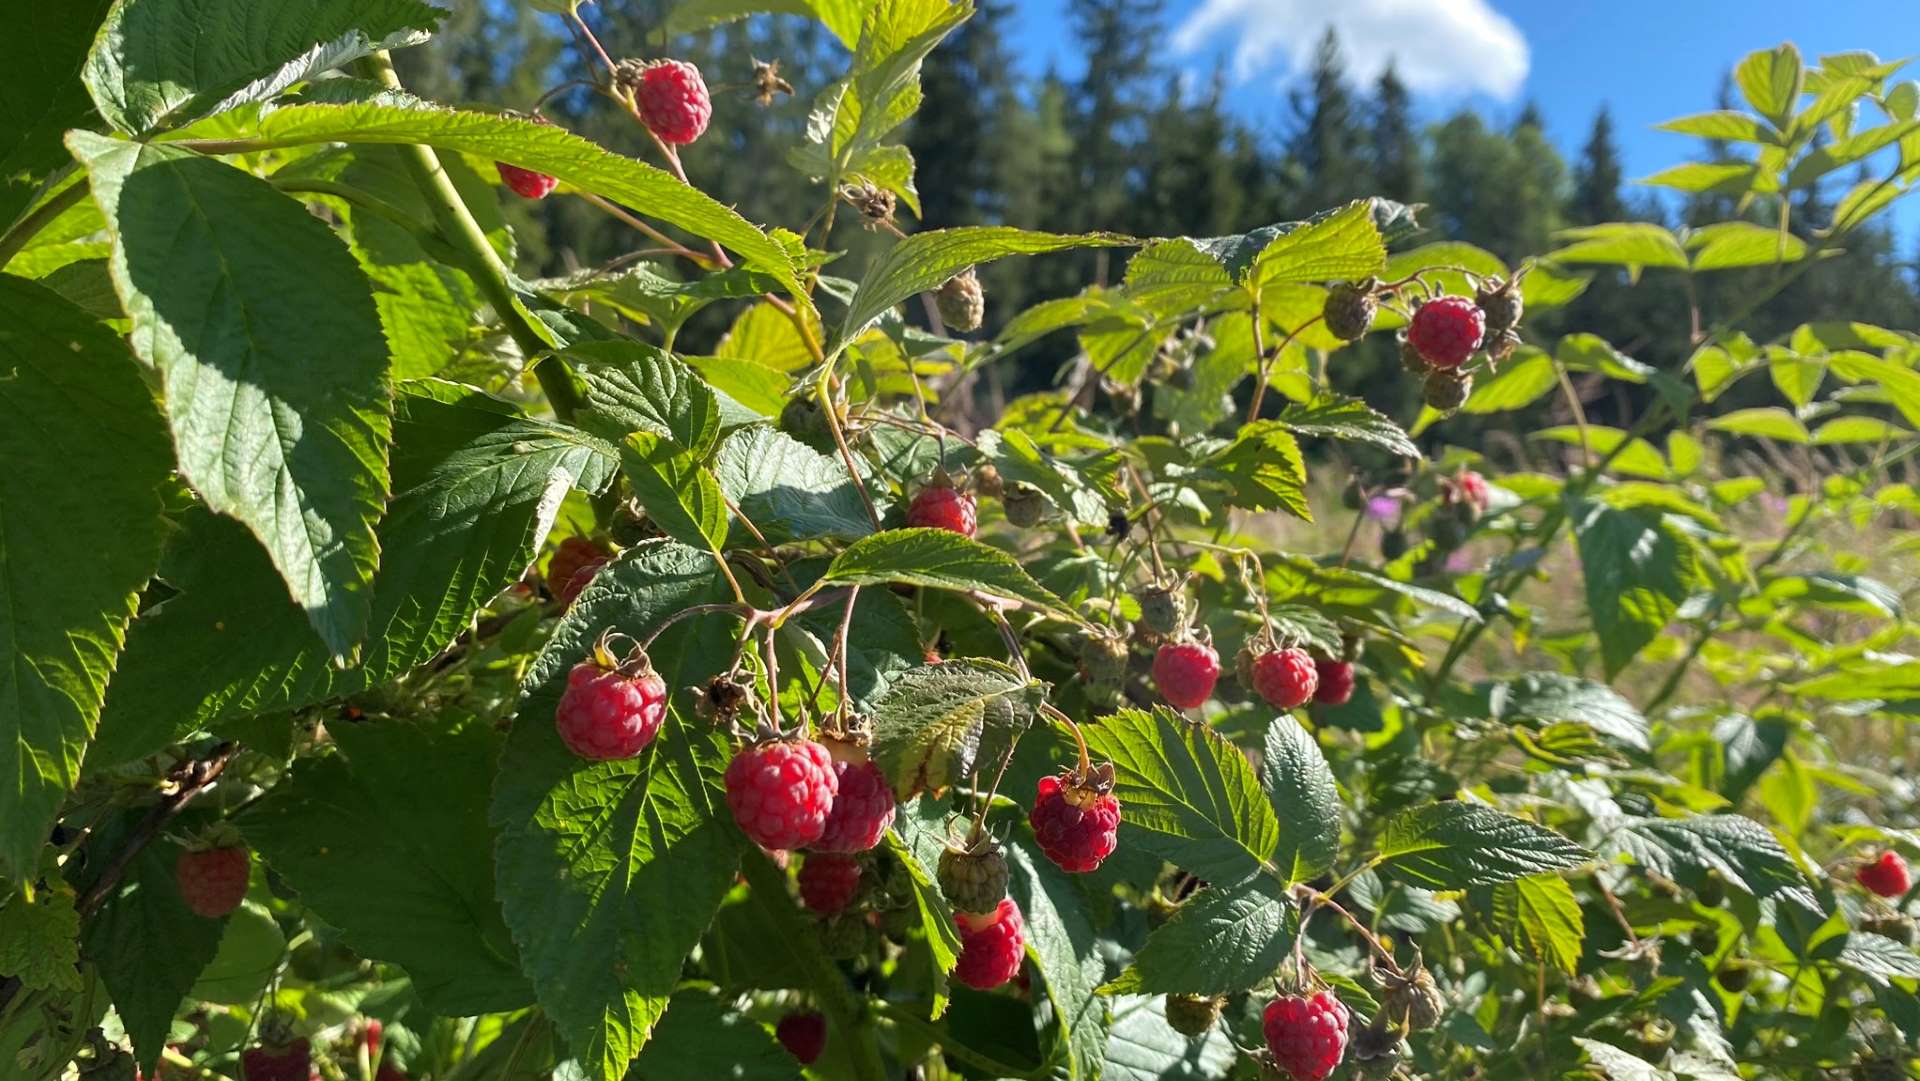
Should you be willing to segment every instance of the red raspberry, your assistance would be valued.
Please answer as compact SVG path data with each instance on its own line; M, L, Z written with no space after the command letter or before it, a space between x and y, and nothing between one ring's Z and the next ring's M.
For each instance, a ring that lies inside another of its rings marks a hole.
M566 606L570 606L602 566L611 561L612 555L605 547L584 536L570 536L561 541L549 561L546 582L549 592Z
M1270 705L1280 710L1289 710L1304 704L1315 696L1318 680L1315 662L1308 652L1295 646L1258 654L1252 664L1253 689Z
M1478 512L1484 512L1490 501L1489 487L1484 477L1476 472L1463 470L1455 479L1455 487L1459 498Z
M817 852L855 853L871 850L879 843L894 820L896 809L894 794L884 774L857 747L841 753L837 748L847 745L836 742L829 745L830 753L834 753L838 790L822 833L810 847Z
M662 60L648 65L640 72L634 89L635 99L644 123L662 141L671 144L688 144L699 138L707 128L712 112L709 93L698 68L691 63L675 60Z
M242 1053L242 1081L309 1081L312 1074L310 1043L303 1036L281 1046L260 1046L248 1049Z
M819 1012L807 1011L788 1013L780 1019L776 1026L776 1035L780 1043L803 1065L811 1065L819 1058L824 1049L828 1034L826 1019Z
M1155 685L1170 704L1182 710L1198 707L1210 697L1220 674L1219 655L1210 645L1198 642L1175 642L1161 646L1154 658L1151 669Z
M787 739L745 747L735 754L725 774L726 798L736 822L751 840L768 850L801 848L820 838L839 786L830 755L822 744L804 739Z
M503 162L496 162L496 168L502 181L520 197L537 200L544 198L556 189L558 182L556 177Z
M944 529L972 538L977 532L977 514L975 497L949 485L935 484L922 489L913 499L907 513L907 524L911 527L922 527Z
M375 1075L375 1081L411 1081L410 1076L402 1069L390 1062L384 1060L378 1068Z
M1348 1038L1349 1010L1331 991L1321 990L1309 998L1296 995L1284 996L1269 1003L1264 1013L1263 1028L1269 1049L1277 1064L1296 1081L1320 1081L1333 1073L1343 1058Z
M1353 663L1342 660L1315 660L1317 683L1313 696L1314 702L1325 705L1343 705L1351 699L1356 683Z
M245 847L229 846L182 853L176 864L176 879L183 900L195 914L208 918L221 918L236 910L247 893L250 870L250 853Z
M991 990L1006 983L1019 973L1024 957L1024 924L1019 908L1011 898L1002 900L993 913L983 917L956 914L955 921L961 935L962 945L953 974L961 983L978 990Z
M575 755L597 761L631 758L639 754L655 740L665 717L667 688L638 647L626 661L616 662L602 643L595 647L593 655L573 668L555 714L555 723L561 739Z
M1437 369L1454 369L1464 363L1481 344L1485 329L1485 316L1481 309L1466 297L1444 296L1425 302L1415 311L1408 332L1408 340L1423 359Z
M822 916L832 916L846 909L854 901L862 873L860 862L851 856L832 853L815 853L807 856L796 877L802 902L810 911Z
M1029 819L1042 852L1059 867L1070 873L1092 872L1114 851L1121 814L1118 800L1101 785L1088 782L1070 772L1062 776L1047 776L1040 780Z
M1875 861L1862 865L1856 872L1856 880L1869 891L1883 898L1897 898L1905 895L1912 886L1908 863L1895 850L1885 850Z

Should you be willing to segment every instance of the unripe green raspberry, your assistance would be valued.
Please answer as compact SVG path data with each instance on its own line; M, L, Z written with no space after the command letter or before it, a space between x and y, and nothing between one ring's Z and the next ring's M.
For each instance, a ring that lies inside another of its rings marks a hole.
M1483 348L1490 360L1496 363L1504 361L1510 357L1522 342L1518 334L1511 330L1489 331Z
M1411 375L1426 377L1436 369L1421 355L1403 332L1397 339L1400 359L1404 370Z
M1154 633L1165 636L1175 636L1185 629L1189 612L1184 580L1176 579L1166 582L1157 582L1135 591L1134 597L1141 607L1140 624Z
M1382 1011L1387 1018L1402 1019L1412 1031L1423 1031L1435 1027L1444 1012L1445 1003L1430 973L1422 966L1400 974L1383 973L1381 978L1383 982Z
M1475 303L1484 313L1486 329L1489 335L1496 331L1510 331L1519 324L1524 310L1524 303L1518 281L1504 281L1495 277L1475 293Z
M1333 286L1328 293L1323 309L1323 320L1328 330L1339 339L1350 341L1363 337L1371 328L1377 311L1377 301L1373 293L1375 279L1368 279L1359 283L1344 283Z
M950 846L943 851L938 864L936 877L942 893L956 911L978 915L991 914L1007 895L1009 872L1005 855L997 843L987 840L972 851Z
M822 924L822 946L827 955L836 960L851 960L866 954L872 942L873 932L864 912L850 911L834 917Z
M995 498L1001 497L1004 492L1004 481L996 467L991 463L984 463L974 470L971 476L972 487L979 494Z
M1030 527L1038 523L1043 516L1047 506L1047 499L1036 487L1023 483L1015 483L1003 496L1003 509L1010 524L1022 528Z
M936 306L943 322L949 330L959 333L968 333L980 328L984 317L984 293L972 267L942 284L936 295Z
M1471 392L1473 383L1472 377L1453 370L1436 370L1427 375L1424 385L1424 393L1426 404L1439 412L1450 413L1458 409L1465 403Z
M1177 1032L1191 1038L1198 1038L1207 1034L1219 1020L1224 999L1217 997L1169 994L1165 998L1165 1013L1169 1026Z

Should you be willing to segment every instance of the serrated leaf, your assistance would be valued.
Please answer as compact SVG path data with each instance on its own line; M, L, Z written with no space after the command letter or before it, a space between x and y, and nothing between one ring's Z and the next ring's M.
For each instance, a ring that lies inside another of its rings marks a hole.
M6 274L0 277L0 447L0 643L0 829L0 877L24 882L36 874L39 854L60 805L77 779L140 590L159 562L163 533L160 490L172 465L164 425L132 359L115 335L42 286Z
M924 789L937 795L979 770L993 769L1031 722L1035 709L1045 700L1046 685L1024 678L1002 662L981 658L962 658L908 670L872 705L873 759L902 797Z
M1615 265L1627 267L1632 274L1647 266L1683 269L1689 267L1689 260L1677 237L1669 230L1655 223L1609 223L1562 231L1554 237L1571 243L1548 254L1557 263Z
M1276 418L1278 423L1296 434L1369 444L1406 458L1420 459L1422 454L1405 431L1383 414L1374 410L1363 401L1327 392L1317 392L1313 399L1304 403L1289 403Z
M1270 860L1287 883L1307 881L1331 870L1339 852L1341 833L1340 805L1337 784L1316 739L1291 714L1277 716L1267 728L1260 768L1261 783L1281 825L1281 839Z
M853 478L839 459L820 453L783 432L766 426L755 426L732 433L721 447L713 467L724 491L768 541L775 544L822 539L856 539L874 532Z
M638 545L604 568L571 607L527 674L524 696L503 756L489 820L500 835L496 852L499 895L527 976L589 1078L616 1081L647 1041L679 981L682 965L734 881L740 841L725 806L722 776L730 750L725 733L682 713L683 696L670 696L669 718L652 747L635 759L588 763L562 745L551 720L569 670L607 627L640 639L673 613L694 604L724 602L733 596L710 555L665 541ZM678 623L653 640L648 654L669 688L702 683L728 664L739 620L718 616Z
M855 338L888 309L919 292L939 287L963 269L1014 254L1037 254L1090 246L1115 246L1133 243L1130 238L1105 233L1074 236L1034 232L1006 226L970 226L917 233L901 241L870 265L851 301L834 346L834 352Z
M1168 922L1152 933L1122 975L1100 988L1102 994L1143 993L1210 995L1234 994L1251 990L1269 981L1291 953L1298 930L1298 911L1269 876L1258 875L1237 884L1209 886L1185 901Z
M1854 930L1846 935L1844 947L1835 959L1839 964L1867 976L1875 983L1883 983L1892 979L1920 979L1920 957L1911 946L1882 935Z
M1274 238L1255 258L1245 281L1256 293L1276 284L1357 280L1379 272L1386 263L1385 245L1374 219L1374 200L1358 200L1324 217Z
M1771 49L1756 50L1744 57L1735 69L1734 80L1751 106L1781 131L1789 126L1794 106L1803 89L1804 69L1798 49L1791 43L1784 43Z
M858 540L834 558L822 581L856 585L904 584L985 594L1019 600L1078 620L1077 612L1039 584L1010 556L1000 550L943 529L910 528L882 532Z
M452 1017L518 1009L534 999L495 900L492 835L481 802L496 769L501 740L490 726L474 721L452 729L444 719L426 724L395 721L330 727L341 754L304 759L237 821L248 841L299 895L301 902L333 927L360 956L400 965L429 1009Z
M642 431L629 434L622 446L622 470L648 518L667 535L686 544L718 552L725 544L729 526L729 510L717 477L682 446L653 432Z
M0 967L20 981L21 988L39 991L75 991L81 988L81 976L78 970L80 918L75 908L75 893L66 883L56 880L29 892L16 892L0 904Z
M1535 672L1493 684L1488 701L1493 718L1508 722L1551 724L1569 721L1583 725L1621 744L1643 752L1649 748L1648 720L1627 700L1606 685L1555 672Z
M1687 246L1692 252L1692 269L1696 272L1779 265L1805 258L1809 249L1807 243L1799 237L1749 222L1720 222L1695 230L1687 237Z
M1040 447L1028 433L1017 429L1005 431L989 429L977 437L978 450L992 462L1006 484L1025 484L1039 490L1049 502L1073 519L1084 524L1104 524L1107 519L1107 500L1087 482L1090 474L1111 473L1119 457L1117 452L1103 449L1095 462L1084 456L1074 462L1066 462Z
M1735 434L1767 438L1794 444L1806 444L1812 439L1803 422L1786 410L1775 407L1740 409L1711 419L1707 423L1708 429Z
M1428 889L1447 890L1494 884L1576 866L1592 858L1590 853L1559 833L1483 805L1454 800L1409 809L1388 821L1381 833L1375 862L1383 874Z
M1192 311L1217 305L1235 290L1235 284L1219 261L1201 249L1188 237L1153 242L1141 248L1128 262L1124 280L1127 296L1144 310L1160 317L1180 316ZM1242 294L1239 306L1245 306L1246 296Z
M900 806L886 843L907 869L912 883L914 902L931 959L932 998L929 1018L937 1021L947 1008L948 976L962 946L951 908L936 886L933 872L947 843L947 808L924 794Z
M663 19L657 32L660 37L668 40L756 14L775 13L817 18L849 49L857 45L864 16L877 0L680 0Z
M121 131L138 134L249 103L269 100L290 86L375 51L423 42L446 12L416 0L278 0L272 18L262 18L252 0L122 0L109 15L82 75L101 115Z
M1217 1027L1198 1040L1185 1037L1168 1026L1164 1013L1164 996L1127 996L1113 1002L1113 1020L1106 1045L1103 1081L1212 1081L1227 1076L1240 1056L1229 1037Z
M180 472L212 509L243 521L266 548L293 596L336 657L350 656L365 637L371 612L371 581L380 555L373 530L388 498L387 446L391 437L387 346L367 281L340 240L301 205L240 170L180 149L123 142L75 131L68 143L90 172L94 196L109 220L114 244L111 271L133 323L133 348L160 376ZM326 304L326 319L312 317L315 303Z
M1584 939L1584 920L1582 911L1569 883L1558 875L1535 875L1500 884L1492 888L1492 915L1494 923L1523 954L1541 961L1570 976L1574 974L1581 956Z
M1717 872L1728 884L1762 899L1782 898L1817 914L1823 910L1805 878L1779 841L1762 825L1738 814L1715 814L1676 819L1630 817L1609 835L1608 842L1650 871L1671 878L1681 868L1698 873Z
M1588 605L1607 675L1615 676L1674 618L1695 574L1692 550L1665 525L1657 511L1624 510L1595 505L1576 525L1577 547L1582 563Z
M636 340L584 343L567 351L568 358L579 362L590 419L582 422L622 436L642 431L673 440L697 459L706 459L727 427L739 427L759 418L733 402L724 403L718 393L675 356Z
M1298 445L1282 421L1263 421L1245 425L1235 441L1201 461L1207 474L1216 477L1228 487L1228 501L1232 506L1264 510L1283 509L1306 521L1312 521L1311 509L1305 497L1306 470Z
M178 593L132 622L122 660L109 689L89 767L108 766L143 756L219 719L296 708L379 684L432 659L468 627L477 610L525 571L570 486L597 492L613 479L616 449L563 426L514 419L491 405L449 404L403 395L393 462L398 492L379 528L384 562L375 584L371 638L358 667L337 669L301 611L288 600L266 555L238 523L199 511L187 514L165 560L162 573Z
M638 1078L727 1078L731 1081L802 1081L802 1067L761 1023L731 1008L717 996L694 989L675 993L655 1033L632 1067L631 1076Z
M13 33L33 47L17 50L0 74L0 99L10 120L6 145L0 149L0 222L10 223L30 205L47 176L70 161L61 140L66 130L85 125L94 110L84 85L74 78L92 44L98 27L111 6L110 0L74 0L68 3L19 5L10 14ZM6 263L9 272L30 277L41 276L23 268L20 256ZM35 241L49 239L45 231Z
M1009 893L1023 913L1029 950L1038 961L1037 969L1058 1023L1066 1076L1087 1081L1098 1080L1108 1021L1105 1000L1096 993L1106 966L1097 934L1074 880L1050 861L1035 860L1032 845L1014 845L1007 848L1010 874Z
M1246 755L1207 726L1193 724L1161 708L1153 711L1125 710L1082 729L1094 757L1114 763L1116 780L1115 794L1123 808L1122 845L1134 843L1210 882L1238 882L1270 866L1270 858L1281 842L1281 827Z
M1591 1065L1595 1066L1608 1081L1673 1081L1672 1075L1641 1058L1612 1045L1588 1038L1574 1037L1573 1042L1586 1052Z

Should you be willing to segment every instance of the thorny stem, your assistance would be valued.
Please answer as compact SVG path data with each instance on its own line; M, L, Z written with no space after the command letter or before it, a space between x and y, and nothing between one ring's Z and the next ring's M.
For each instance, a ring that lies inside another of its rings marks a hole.
M1262 331L1258 314L1256 309L1253 329L1255 337L1256 352L1261 356L1257 382L1247 416L1247 424L1257 420L1270 377L1272 362L1276 360L1299 334L1323 319L1324 315L1316 315L1289 332L1269 356L1260 345Z
M777 734L782 732L779 697L777 647L775 637L777 630L775 624L769 621L764 632L765 650L764 662L767 676L768 690L769 723Z
M580 18L576 9L568 13L568 27L574 32L577 40L584 41L607 70L608 76L611 77L616 66L584 20Z
M588 191L578 191L580 198L599 208L616 219L642 233L662 246L670 254L690 260L703 269L712 269L715 264L712 257L692 250L677 242L639 217L607 199Z
M1346 922L1359 934L1391 974L1400 975L1403 971L1392 954L1371 930L1329 895L1302 883L1294 886L1295 899L1303 905L1299 938L1304 940L1306 920L1316 908L1325 908L1333 912Z
M1144 517L1147 528L1147 549L1154 571L1156 582L1164 581L1167 574L1159 553L1157 540L1159 516L1157 506L1139 473L1130 462L1126 467L1128 477L1147 505Z
M825 366L815 387L816 394L839 453L872 524L876 530L881 529L881 519L861 477L848 442L836 416L830 388L831 366Z
M1569 406L1577 427L1584 464L1587 471L1591 472L1593 468L1593 451L1589 436L1588 423L1584 408L1564 366L1557 357L1552 360L1553 370L1560 388Z
M837 632L834 650L838 660L838 684L840 708L843 713L847 710L850 697L848 688L849 680L849 635L860 588L857 584L849 589L843 616Z

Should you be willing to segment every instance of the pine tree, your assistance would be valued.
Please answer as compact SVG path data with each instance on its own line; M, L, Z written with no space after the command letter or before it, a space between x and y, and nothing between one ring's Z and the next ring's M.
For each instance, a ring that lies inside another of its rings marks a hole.
M1423 182L1419 142L1413 124L1409 91L1398 76L1393 64L1389 63L1377 80L1371 105L1370 142L1370 162L1377 195L1405 203L1417 202L1421 197Z
M1359 152L1361 137L1336 33L1330 26L1318 45L1306 90L1295 95L1294 108L1302 129L1293 141L1292 152L1309 179L1305 195L1308 205L1299 208L1302 214L1317 212L1368 193Z
M1579 160L1574 168L1572 194L1567 206L1567 217L1572 224L1585 225L1626 220L1627 211L1621 196L1622 170L1609 109L1603 104L1597 112Z
M907 143L914 158L925 227L940 228L993 221L1000 216L999 200L1004 190L998 182L995 148L1007 142L1002 126L1016 97L1003 28L1009 5L989 0L979 6L972 18L928 56L922 67L923 105L914 118Z
M1132 156L1148 111L1155 66L1155 45L1160 36L1164 0L1073 0L1068 12L1088 63L1077 89L1073 129L1081 182L1079 191L1061 193L1060 219L1078 228L1133 228L1129 213L1136 187Z

